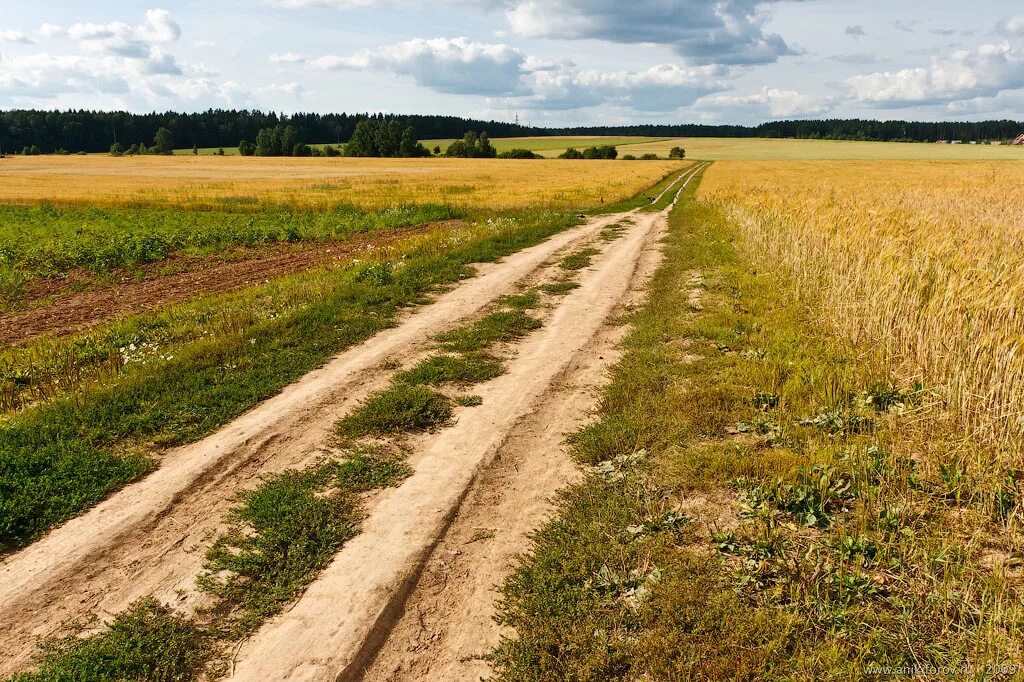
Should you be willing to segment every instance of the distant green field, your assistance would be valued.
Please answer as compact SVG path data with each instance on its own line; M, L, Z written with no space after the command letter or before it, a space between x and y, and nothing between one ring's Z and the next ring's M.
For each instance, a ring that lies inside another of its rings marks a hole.
M516 148L528 149L549 158L557 156L569 147L581 148L608 144L620 147L620 154L628 153L638 156L645 153L654 153L666 158L671 148L680 146L686 149L688 158L698 160L1009 160L1024 160L1024 147L1003 145L957 145L925 143L864 142L854 141L746 138L661 138L639 137L556 137L493 138L492 143L501 152ZM421 141L430 150L439 145L444 151L453 139L433 139ZM237 147L225 148L226 155L238 155ZM217 148L199 150L202 155L216 154ZM175 154L192 154L192 149L178 150Z
M526 149L548 156L556 155L571 147L581 149L592 146L607 145L622 146L642 144L657 144L668 140L668 138L646 137L594 137L553 136L549 137L531 137L491 138L492 145L500 152L516 149ZM439 145L443 150L455 140L452 139L434 139L421 141L430 150Z

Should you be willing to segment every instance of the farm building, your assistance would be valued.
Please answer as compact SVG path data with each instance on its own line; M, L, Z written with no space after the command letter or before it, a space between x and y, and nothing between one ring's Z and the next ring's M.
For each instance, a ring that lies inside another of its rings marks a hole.
M1024 134L1022 134L1015 139L1012 144L1024 146Z

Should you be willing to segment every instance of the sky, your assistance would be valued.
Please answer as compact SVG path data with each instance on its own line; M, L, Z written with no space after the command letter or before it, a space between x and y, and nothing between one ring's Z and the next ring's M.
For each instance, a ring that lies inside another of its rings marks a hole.
M284 112L372 112L446 114L550 126L650 123L756 123L777 119L830 117L929 120L1024 119L1024 7L1019 0L858 0L433 0L94 0L90 2L0 0L0 108L76 108L136 111L197 111L209 108L251 108Z

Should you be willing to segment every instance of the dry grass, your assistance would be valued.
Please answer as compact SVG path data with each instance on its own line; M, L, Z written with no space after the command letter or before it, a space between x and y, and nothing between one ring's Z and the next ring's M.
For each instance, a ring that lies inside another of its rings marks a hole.
M404 204L486 205L496 209L532 207L579 208L617 202L641 192L681 165L677 161L630 164L607 161L539 161L428 159L276 159L231 157L139 157L75 156L71 157L19 157L0 160L0 202L15 203L47 202L56 205L159 206L253 210L275 205L307 209L322 209L349 204L372 210Z
M829 325L851 343L877 345L897 376L938 388L951 407L976 436L993 445L1019 443L1024 431L1024 358L1020 355L1024 324L1020 303L1024 298L1024 201L1018 192L1024 181L1024 164L966 163L718 163L707 175L702 194L730 205L761 264L792 275L800 294L820 299Z

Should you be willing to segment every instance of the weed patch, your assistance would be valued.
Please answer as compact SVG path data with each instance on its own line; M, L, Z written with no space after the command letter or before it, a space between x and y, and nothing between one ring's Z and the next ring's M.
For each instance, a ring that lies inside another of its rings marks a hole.
M437 339L441 348L446 351L468 353L481 351L496 343L515 341L542 326L540 321L518 310L495 312L470 325L439 335Z
M450 355L440 355L431 357L421 362L411 369L398 374L395 380L401 384L435 386L444 384L469 385L484 382L501 375L505 371L502 362L493 356L477 351L458 356Z
M600 253L597 249L591 248L586 248L571 254L562 259L559 264L562 269L572 272L584 269L589 266L594 256Z
M350 415L342 419L336 426L337 433L343 437L354 438L369 436L382 436L404 432L429 430L447 423L452 415L452 407L444 396L423 386L396 385L372 396Z
M206 631L152 599L143 599L116 617L107 629L100 633L81 638L73 637L48 642L43 646L38 669L34 672L13 675L9 682L56 682L70 680L85 682L105 682L117 680L151 680L155 682L177 682L194 679L202 669L212 649L212 643Z

